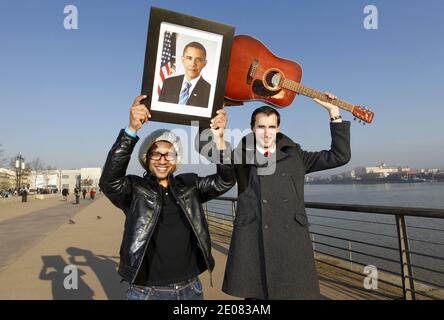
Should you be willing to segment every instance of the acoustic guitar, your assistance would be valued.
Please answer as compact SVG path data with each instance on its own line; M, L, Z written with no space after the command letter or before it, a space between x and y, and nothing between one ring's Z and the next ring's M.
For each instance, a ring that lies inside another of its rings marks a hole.
M225 94L226 99L237 102L259 100L277 107L286 107L290 105L299 93L300 94L331 103L342 109L349 111L357 118L367 123L371 123L374 117L374 113L363 107L351 104L345 101L338 99L333 100L327 97L325 93L306 87L300 83L302 76L302 67L296 62L275 56L262 42L248 35L239 35L234 37L232 48Z

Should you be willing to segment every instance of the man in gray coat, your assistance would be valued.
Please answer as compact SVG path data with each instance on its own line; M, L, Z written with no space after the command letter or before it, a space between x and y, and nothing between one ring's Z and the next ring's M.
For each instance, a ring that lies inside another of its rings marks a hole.
M275 109L265 106L254 111L251 120L252 133L244 137L238 147L234 150L232 159L237 180L238 192L237 208L222 290L228 294L240 297L256 299L317 299L321 298L304 204L304 176L308 173L337 167L346 164L350 159L350 123L342 120L338 108L332 104L313 99L329 111L332 142L330 150L315 152L307 152L285 135L279 132L280 119L279 114ZM225 128L226 123L225 112L220 112L212 126ZM333 95L325 93L331 99L337 99Z

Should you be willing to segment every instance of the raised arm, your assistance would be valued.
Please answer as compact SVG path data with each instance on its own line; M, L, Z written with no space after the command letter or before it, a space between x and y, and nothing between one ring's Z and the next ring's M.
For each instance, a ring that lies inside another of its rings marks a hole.
M330 128L332 141L330 150L325 150L318 152L313 152L301 151L301 157L302 157L305 169L305 173L307 173L334 168L345 164L351 159L350 138L350 122L346 121L342 121L341 115L338 107L330 103L321 101L317 99L313 99L328 111L330 119ZM336 97L329 93L325 94L332 100L336 99Z
M229 144L225 142L224 136L224 132L227 122L226 111L222 108L217 111L217 115L211 120L210 127L212 135L212 139L207 150L212 150L208 154L204 155L211 161L216 164L217 173L209 176L198 178L198 186L202 202L206 202L219 196L226 192L234 186L236 182L236 178L234 169L231 163L231 158ZM197 148L201 151L201 145L197 144Z
M100 180L99 186L105 195L118 207L124 210L128 208L131 194L132 192L131 188L130 177L125 174L130 160L131 155L136 144L139 139L136 132L142 127L143 123L147 123L150 116L148 109L139 102L147 96L138 96L134 102L130 109L130 118L128 127L121 130L107 157Z

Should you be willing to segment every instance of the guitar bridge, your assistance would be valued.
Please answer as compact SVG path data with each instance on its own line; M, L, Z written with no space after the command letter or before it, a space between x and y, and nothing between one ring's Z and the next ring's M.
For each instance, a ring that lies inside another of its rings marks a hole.
M257 59L254 59L248 71L247 78L247 84L249 84L249 86L252 82L256 73L259 62Z

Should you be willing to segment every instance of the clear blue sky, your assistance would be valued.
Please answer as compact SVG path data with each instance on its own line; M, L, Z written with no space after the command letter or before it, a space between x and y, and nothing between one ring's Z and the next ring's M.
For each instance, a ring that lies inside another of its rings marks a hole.
M444 22L444 2L439 0L417 1L364 1L354 0L332 1L261 1L145 1L61 0L23 1L0 1L0 142L8 158L20 153L28 160L39 157L47 164L66 169L102 166L107 153L119 130L127 125L129 105L140 91L150 6L160 7L236 26L236 34L250 34L262 40L275 54L299 62L304 69L302 84L324 91L330 91L347 101L368 106L376 113L374 124L365 127L352 122L352 160L346 169L361 165L389 164L422 167L444 168L443 110L444 104L441 95L444 82ZM328 113L306 97L298 97L289 108L281 109L283 131L308 150L328 149L330 142ZM243 108L228 108L229 128L247 128L251 112L260 103L248 103ZM63 28L63 7L69 4L77 6L79 13L79 29L68 31ZM379 30L367 30L363 28L364 8L368 4L376 5L379 13ZM138 132L142 138L151 130L172 125L153 123ZM132 161L130 171L140 173L137 163ZM353 117L344 111L343 117L349 121Z

